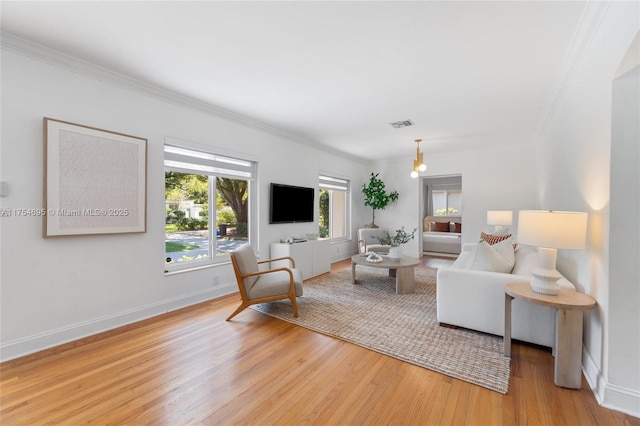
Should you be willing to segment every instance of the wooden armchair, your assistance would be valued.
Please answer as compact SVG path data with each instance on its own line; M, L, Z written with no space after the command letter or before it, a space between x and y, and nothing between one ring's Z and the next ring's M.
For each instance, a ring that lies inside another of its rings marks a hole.
M358 230L358 249L361 254L369 252L388 253L391 246L381 244L378 239L384 237L386 234L386 230L379 228L363 228Z
M298 317L298 311L296 297L303 295L302 274L300 270L295 269L295 260L290 257L283 257L265 260L258 262L250 245L246 244L235 249L230 253L233 266L242 301L240 306L226 319L228 321L250 305L278 300L287 298L291 301L294 317ZM278 260L289 260L291 264L290 268L283 267L261 271L258 265Z

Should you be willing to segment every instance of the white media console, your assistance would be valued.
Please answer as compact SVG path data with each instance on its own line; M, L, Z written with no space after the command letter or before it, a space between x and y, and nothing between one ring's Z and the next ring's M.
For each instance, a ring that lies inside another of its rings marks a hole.
M295 260L296 268L301 270L303 275L304 280L329 272L330 272L330 252L329 239L318 239L292 243L272 243L270 247L270 258L275 258L289 256ZM272 262L271 268L289 265L286 261Z

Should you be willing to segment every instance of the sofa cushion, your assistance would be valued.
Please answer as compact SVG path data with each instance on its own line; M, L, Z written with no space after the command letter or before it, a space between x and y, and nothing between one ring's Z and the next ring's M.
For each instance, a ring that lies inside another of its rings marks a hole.
M467 244L452 265L453 268L488 271L489 272L511 273L515 263L515 254L511 239L492 245L483 240L476 244Z
M527 245L519 244L515 252L515 264L511 274L519 275L532 276L532 272L535 267L537 267L538 259L538 254L536 249L532 247Z
M483 240L477 246L475 256L473 262L469 268L473 270L479 270L491 272L511 273L515 263L515 255L511 240L509 239L492 245Z
M466 269L470 269L471 265L473 262L475 255L475 248L471 250L463 250L451 266L451 267L455 268Z

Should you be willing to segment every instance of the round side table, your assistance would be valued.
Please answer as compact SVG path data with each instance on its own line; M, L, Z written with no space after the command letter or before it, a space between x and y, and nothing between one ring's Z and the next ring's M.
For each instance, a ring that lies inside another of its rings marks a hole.
M550 307L556 309L556 321L554 382L557 386L576 389L581 389L583 312L592 309L596 306L596 301L592 297L564 288L556 295L547 295L535 292L531 288L530 283L526 282L505 284L505 317L504 350L505 356L510 357L511 347L511 301L515 298L520 298L528 302Z

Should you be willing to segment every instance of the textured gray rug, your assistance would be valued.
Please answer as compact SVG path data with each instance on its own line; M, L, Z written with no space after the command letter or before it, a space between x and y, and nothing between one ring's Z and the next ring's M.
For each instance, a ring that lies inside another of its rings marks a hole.
M452 329L439 326L436 319L436 269L420 267L415 269L416 289L414 294L396 295L394 279L389 277L386 270L367 268L357 268L358 285L351 284L351 270L348 268L305 281L304 296L298 299L299 317L293 318L290 302L286 300L251 306L256 310L283 320L378 352L437 372L505 394L508 390L510 370L510 359L503 356L503 338L463 329Z

